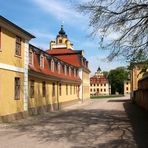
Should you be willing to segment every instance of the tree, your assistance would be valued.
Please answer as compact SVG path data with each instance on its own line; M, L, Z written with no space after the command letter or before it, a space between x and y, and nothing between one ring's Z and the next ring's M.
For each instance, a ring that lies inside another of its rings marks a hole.
M109 60L113 60L115 57L120 56L120 55L124 57L129 61L134 61L139 62L148 59L148 5L148 0L92 0L89 2L80 4L79 6L79 10L85 14L89 14L89 25L92 29L92 35L96 35L98 34L98 32L101 37L100 44L102 48L107 48L111 50L111 51L108 57ZM112 35L112 37L114 35L117 37L113 37L113 39L109 41L104 39ZM106 43L109 42L108 44Z
M103 74L106 79L108 79L109 72L107 71L103 71Z
M119 68L114 69L109 72L109 74L108 78L111 85L111 93L114 94L116 93L114 92L118 92L119 94L123 94L124 92L124 80L127 80L128 76L128 72L127 72L126 68L122 67L117 67Z

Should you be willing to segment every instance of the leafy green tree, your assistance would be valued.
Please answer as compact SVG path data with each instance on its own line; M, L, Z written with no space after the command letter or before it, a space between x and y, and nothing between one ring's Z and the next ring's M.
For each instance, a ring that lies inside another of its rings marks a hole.
M109 72L107 71L103 71L103 75L104 75L107 80L108 78Z
M124 92L124 79L125 81L128 77L128 73L126 69L127 68L121 67L117 67L119 68L114 69L109 72L109 74L108 78L111 85L111 93L114 94L117 92L120 94L123 94Z

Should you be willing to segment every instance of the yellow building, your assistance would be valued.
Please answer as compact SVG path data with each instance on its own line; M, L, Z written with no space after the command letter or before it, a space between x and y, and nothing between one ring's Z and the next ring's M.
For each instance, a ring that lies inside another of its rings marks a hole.
M27 111L28 107L28 56L28 49L29 45L28 43L31 38L34 38L34 36L14 24L8 20L1 16L0 17L0 116L4 116L5 115L9 116L11 114L19 113L23 113Z
M129 80L125 80L124 83L124 95L129 95L131 92L131 85L130 78Z
M138 63L131 63L130 68L131 66L130 73L131 87L131 100L133 98L134 92L134 91L138 90L138 81L142 79L144 75L145 72L148 71L146 67L147 67L147 62L140 62Z
M30 39L35 37L29 33L11 22L4 17L0 16L0 102L0 117L4 120L11 120L20 118L24 117L28 114L37 114L46 111L55 110L74 103L79 101L83 102L84 99L88 99L90 97L89 90L89 75L88 62L85 58L82 50L73 50L73 44L71 44L62 26L56 39L57 42L51 41L49 50L44 51L34 46L29 44Z

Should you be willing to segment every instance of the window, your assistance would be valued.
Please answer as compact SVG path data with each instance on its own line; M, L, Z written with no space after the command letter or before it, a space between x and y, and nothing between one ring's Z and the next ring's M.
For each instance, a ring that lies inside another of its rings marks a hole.
M62 65L62 70L65 75L65 65Z
M62 39L59 39L59 43L62 43Z
M126 84L128 85L128 81Z
M128 91L128 87L126 87L127 92Z
M61 97L62 93L62 86L60 82L59 87L59 94Z
M64 71L65 76L67 73L67 66L65 64Z
M42 54L40 57L40 67L43 68L44 68L44 58Z
M20 78L19 77L15 77L15 99L18 100L20 99Z
M33 52L31 51L29 51L29 64L32 65L33 65Z
M101 85L102 87L102 84Z
M60 63L58 61L58 63L57 67L58 65L57 70L59 74L60 72Z
M102 88L101 91L102 93Z
M67 65L67 73L69 76L69 69Z
M34 80L31 80L30 83L30 98L34 98Z
M106 89L104 89L104 92L106 92Z
M92 92L92 89L89 90Z
M95 88L94 91L95 93Z
M55 61L51 60L51 70L53 73L54 69L54 62Z
M73 77L74 75L74 69L72 67L71 71Z
M66 95L68 95L68 84L66 84Z
M76 76L78 76L78 69L76 69Z
M55 95L55 83L53 83L52 86L52 97L56 96Z
M95 84L94 85L95 87Z
M99 92L99 89L97 89L97 92Z
M21 38L17 36L16 37L16 48L15 53L17 56L21 56Z
M72 85L70 85L70 95L72 95Z
M46 82L44 80L42 83L42 96L45 97L46 95Z
M69 75L71 75L71 67L69 67Z
M92 86L92 84L89 85Z
M96 85L99 86L99 84Z
M103 85L106 86L106 84Z

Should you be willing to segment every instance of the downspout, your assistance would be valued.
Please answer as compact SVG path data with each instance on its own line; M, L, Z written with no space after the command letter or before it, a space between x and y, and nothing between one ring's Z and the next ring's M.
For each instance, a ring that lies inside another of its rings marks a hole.
M57 105L58 109L57 107L58 111L60 109L59 104L59 82L57 82Z

